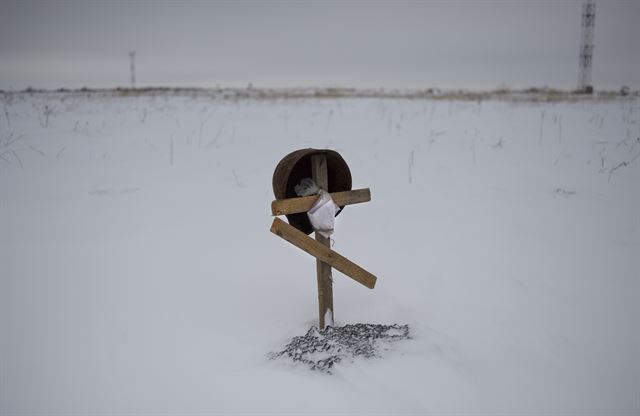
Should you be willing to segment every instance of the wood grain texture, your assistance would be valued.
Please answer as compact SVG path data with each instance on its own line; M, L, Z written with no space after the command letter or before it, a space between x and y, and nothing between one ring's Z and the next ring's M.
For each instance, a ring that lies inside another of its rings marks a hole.
M318 197L317 195L312 195L310 196L284 199L272 201L271 205L272 215L274 216L300 213L309 211ZM371 200L370 188L368 188L354 190L330 193L331 197L338 206L343 206L367 202Z
M366 270L329 248L303 233L279 218L275 218L271 227L271 232L275 234L311 255L328 264L339 271L370 289L374 289L377 278Z
M318 295L319 317L319 328L324 329L326 325L334 326L333 295L332 287L331 266L319 259L316 259ZM311 155L312 178L319 188L328 193L328 178L327 159L325 154ZM316 231L315 236L316 241L330 249L330 240Z

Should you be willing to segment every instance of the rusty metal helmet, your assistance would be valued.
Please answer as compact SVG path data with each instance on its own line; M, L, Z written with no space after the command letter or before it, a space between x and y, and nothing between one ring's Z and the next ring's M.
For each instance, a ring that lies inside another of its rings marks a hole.
M294 187L299 184L303 178L312 178L311 155L325 154L327 161L328 187L327 191L331 193L352 190L352 178L348 165L340 155L335 151L327 149L315 149L309 148L294 151L284 157L275 168L272 181L274 194L277 199L293 198L298 196L295 192ZM290 225L307 234L314 232L306 213L297 213L286 216ZM339 211L336 215L340 213L343 207Z

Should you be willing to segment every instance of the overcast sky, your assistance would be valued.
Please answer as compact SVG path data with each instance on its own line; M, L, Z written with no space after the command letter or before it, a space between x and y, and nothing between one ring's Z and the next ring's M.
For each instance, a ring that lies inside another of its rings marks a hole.
M26 1L0 0L0 89L79 87L112 87L129 85L129 51L135 49L138 86L257 86L338 86L403 88L426 87L484 89L502 86L515 87L542 86L575 88L577 80L582 1L528 1L312 2L308 1L286 2L258 1L254 2L84 1ZM640 0L599 0L596 7L595 46L592 80L596 89L618 89L622 84L640 89Z

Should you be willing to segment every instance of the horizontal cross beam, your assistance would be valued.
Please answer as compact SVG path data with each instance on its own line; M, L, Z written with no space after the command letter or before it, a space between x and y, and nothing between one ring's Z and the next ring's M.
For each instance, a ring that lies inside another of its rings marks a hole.
M271 232L277 235L321 261L326 263L339 271L370 289L374 288L377 278L366 270L302 232L278 218L275 218L271 228Z
M305 212L309 211L318 197L317 195L311 195L311 196L274 200L271 205L272 213L273 216L293 214ZM341 192L335 192L330 194L333 200L338 206L342 206L367 202L371 200L371 196L369 188L368 188L354 190Z

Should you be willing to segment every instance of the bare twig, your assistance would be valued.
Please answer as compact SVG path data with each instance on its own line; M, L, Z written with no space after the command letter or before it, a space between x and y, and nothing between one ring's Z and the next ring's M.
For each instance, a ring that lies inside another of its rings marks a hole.
M575 195L577 193L574 191L572 191L560 188L556 188L555 193L554 191L555 196L560 196L567 197Z
M545 110L542 110L541 113L540 123L539 136L539 144L541 147L543 140L543 130L545 114Z
M31 145L29 145L29 149L30 149L35 152L41 155L41 156L45 156L45 153L41 150Z
M1 159L7 163L10 164L12 164L10 160L5 158L4 155L10 152L8 151L6 151L0 154L0 159Z
M6 140L6 143L2 144L2 147L8 147L25 137L23 134L14 137L14 134L12 133L11 132Z
M12 149L10 149L10 151L18 162L22 170L24 170L24 166L20 158L16 152Z
M606 147L602 147L598 152L599 156L600 154L601 165L599 171L599 173L604 173L606 169L605 166L605 160L604 155L606 152Z
M199 128L198 145L200 147L202 147L202 143L203 129L205 124L212 118L215 113L215 111L207 117L203 119L201 119ZM207 107L204 107L202 111L205 112Z
M427 148L427 153L430 153L432 147L436 140L435 138L430 138Z
M46 105L45 106L44 112L45 118L45 126L43 127L48 127L49 122L49 118L53 111L51 108Z
M335 110L331 109L328 114L327 121L326 120L325 130L328 129L333 115L334 111Z
M207 150L209 148L215 147L222 132L224 128L224 125L219 128L219 129L212 141L206 145Z
M408 164L408 181L410 185L412 182L412 171L414 163L414 161L415 149L412 149L410 153Z
M500 137L499 141L493 145L490 147L494 149L502 148L503 146L503 137Z
M60 160L61 155L63 154L66 149L66 146L63 146L58 152L56 156L56 160Z
M560 159L563 155L562 151L557 157L554 162L553 166L557 166L558 163Z
M562 126L563 128L562 121L563 116L560 116L558 120L558 142L561 143L562 141Z
M234 177L236 184L240 189L241 187L242 189L243 185L238 176L235 170L236 169L232 169L232 173Z
M634 162L640 157L640 153L637 154L637 155L630 160L621 162L614 167L609 171L608 182L610 182L612 176L615 171L623 167L624 167L628 166Z

